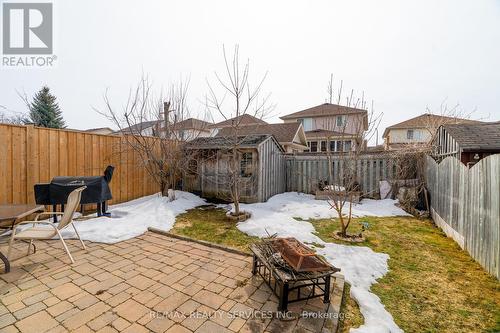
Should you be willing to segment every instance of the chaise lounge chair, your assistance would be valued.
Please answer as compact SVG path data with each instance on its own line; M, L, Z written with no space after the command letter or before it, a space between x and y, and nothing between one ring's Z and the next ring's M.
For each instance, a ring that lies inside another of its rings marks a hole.
M72 226L84 250L86 249L85 245L78 233L73 223L73 216L76 210L79 206L82 192L87 187L83 186L76 189L71 192L68 197L64 212L43 212L37 215L34 221L27 221L17 224L17 226L22 225L32 224L31 227L18 231L14 228L13 228L7 256L10 260L10 256L14 240L18 239L30 241L28 248L28 256L33 240L48 240L52 239L57 235L61 241L65 250L71 261L71 263L74 263L73 258L60 232L61 230L70 225ZM63 215L58 225L48 221L39 221L38 218L42 215L54 215L52 214ZM47 225L51 228L40 228L35 225Z

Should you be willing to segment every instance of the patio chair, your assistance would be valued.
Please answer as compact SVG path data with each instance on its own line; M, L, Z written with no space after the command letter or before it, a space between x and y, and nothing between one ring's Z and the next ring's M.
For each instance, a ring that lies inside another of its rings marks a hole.
M65 250L72 263L74 263L73 258L60 232L63 229L71 225L73 228L84 250L86 249L84 242L80 237L76 228L73 222L73 216L80 203L82 191L87 187L83 186L72 191L68 197L64 212L43 212L37 215L34 221L27 221L17 224L17 226L22 225L32 224L32 226L22 230L18 231L14 227L10 239L7 257L10 258L13 243L15 239L30 240L27 254L29 255L31 246L34 240L50 240L56 236L60 239ZM48 221L39 221L38 218L42 215L54 215L52 214L62 215L61 219L58 225ZM51 228L44 228L36 227L36 225L47 225Z

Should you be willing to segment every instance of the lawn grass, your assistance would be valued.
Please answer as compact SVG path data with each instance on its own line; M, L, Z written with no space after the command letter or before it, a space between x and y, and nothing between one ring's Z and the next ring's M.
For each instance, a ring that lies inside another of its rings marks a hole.
M369 222L369 228L364 232L366 242L348 245L371 247L374 251L390 254L389 272L370 289L381 298L382 302L394 318L396 323L406 332L500 332L500 283L490 275L451 239L446 237L431 221L408 217L398 217L380 218L367 217L353 220L350 230L352 233L361 231L361 221ZM248 236L237 229L235 223L227 220L223 209L193 209L178 216L172 232L178 234L235 248L249 252L248 245L258 239ZM348 332L351 327L357 327L364 321L356 303L348 297L343 308L345 319L341 332ZM339 229L338 221L334 220L311 220L322 240L330 242L344 243L333 238L332 234Z
M346 282L344 286L344 295L341 306L342 316L339 322L338 333L349 333L350 328L354 328L358 327L363 324L363 317L356 302L350 297L350 285Z
M236 223L228 221L225 214L225 210L221 209L204 209L196 208L187 211L186 213L177 216L176 222L170 232L176 234L227 246L233 248L250 253L249 245L259 239L256 237L251 237L240 231L236 227Z
M367 217L353 220L351 232L360 232L361 226L360 221L369 222L369 228L364 233L366 241L357 246L367 246L378 252L390 254L389 272L370 289L381 298L382 302L394 318L396 323L406 332L500 332L500 283L490 275L451 239L447 237L428 220L421 220L411 217L371 218ZM338 221L326 220L311 220L322 240L330 242L339 242L330 236L339 228ZM346 333L350 325L354 327L360 312L351 304L346 307L346 316L351 319L344 325Z

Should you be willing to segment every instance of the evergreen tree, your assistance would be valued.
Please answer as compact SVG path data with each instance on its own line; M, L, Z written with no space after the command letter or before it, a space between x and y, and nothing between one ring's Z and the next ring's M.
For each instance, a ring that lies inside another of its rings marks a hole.
M29 121L36 126L52 128L65 128L65 123L60 109L55 96L51 94L49 88L45 85L35 96L33 100L29 105Z

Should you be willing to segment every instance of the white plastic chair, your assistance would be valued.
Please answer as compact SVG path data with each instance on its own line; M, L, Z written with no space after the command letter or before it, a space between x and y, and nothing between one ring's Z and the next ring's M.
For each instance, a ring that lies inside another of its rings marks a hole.
M31 246L34 240L49 240L53 238L57 235L61 241L65 250L71 261L72 264L74 262L73 258L60 232L61 230L70 225L72 226L84 250L86 249L85 245L80 237L76 228L73 222L73 216L80 203L82 191L86 189L86 186L82 186L71 192L68 197L64 212L43 212L37 215L34 221L29 221L21 222L15 226L30 224L33 226L19 231L13 228L7 256L10 260L11 249L15 239L30 240L27 252L29 256ZM54 223L47 221L39 221L38 218L42 215L54 215L52 214L63 215L57 227ZM35 225L47 225L52 228L40 228Z

